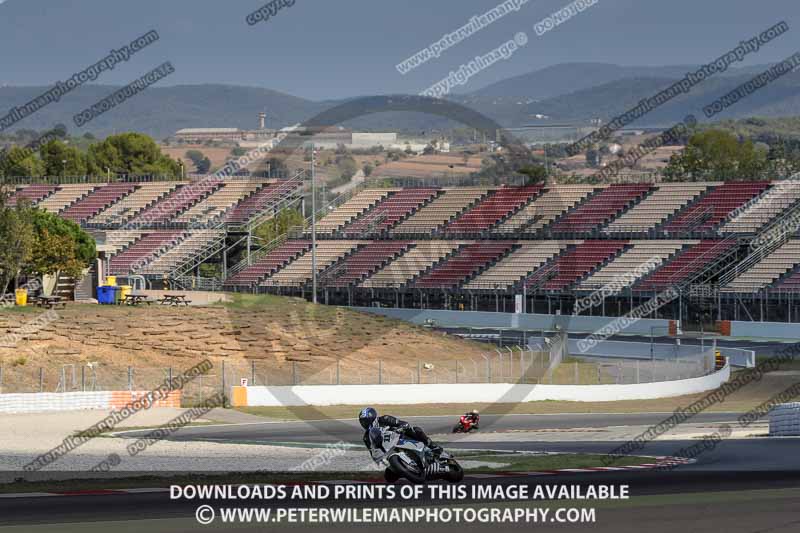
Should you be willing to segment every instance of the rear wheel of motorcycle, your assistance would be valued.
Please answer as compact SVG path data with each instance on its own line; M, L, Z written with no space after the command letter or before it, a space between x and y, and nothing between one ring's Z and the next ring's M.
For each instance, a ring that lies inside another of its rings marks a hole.
M464 472L462 467L454 460L450 459L448 462L449 470L446 477L446 481L453 483L457 483L462 481L464 477Z
M387 468L384 472L384 477L386 482L389 483L396 483L401 477L401 476L389 468Z
M421 471L421 467L417 464L418 468L420 468L420 473L415 472L410 470L405 463L401 460L399 456L395 455L388 459L390 465L392 470L413 483L420 484L425 483L426 479L424 472Z

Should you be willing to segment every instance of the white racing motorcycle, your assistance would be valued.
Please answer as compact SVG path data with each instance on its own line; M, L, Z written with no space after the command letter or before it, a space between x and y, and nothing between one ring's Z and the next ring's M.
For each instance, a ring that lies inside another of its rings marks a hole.
M404 477L412 483L421 484L432 480L443 479L453 483L462 481L464 474L463 469L449 453L442 451L437 459L429 448L419 441L405 438L398 432L390 428L373 427L369 431L370 451L373 461L386 467L385 478L387 482L393 483Z

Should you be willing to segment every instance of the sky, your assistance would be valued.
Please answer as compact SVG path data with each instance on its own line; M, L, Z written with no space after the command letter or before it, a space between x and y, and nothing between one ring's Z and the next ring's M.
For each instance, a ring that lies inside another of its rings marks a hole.
M459 90L470 91L503 79L563 62L593 62L651 66L705 63L783 19L791 30L742 62L743 66L778 61L800 50L800 1L791 0L584 0L592 6L539 37L534 25L569 4L569 0L528 0L524 5L403 76L395 65L498 4L503 0L300 0L290 1L267 20L250 25L245 18L266 4L263 0L0 0L0 49L4 50L0 71L0 85L48 85L67 78L135 38L155 29L161 39L112 71L103 73L97 83L126 84L167 60L173 64L176 71L159 85L218 83L269 88L317 101L372 94L419 93L478 55L484 55L524 31L529 42L510 56L473 75Z

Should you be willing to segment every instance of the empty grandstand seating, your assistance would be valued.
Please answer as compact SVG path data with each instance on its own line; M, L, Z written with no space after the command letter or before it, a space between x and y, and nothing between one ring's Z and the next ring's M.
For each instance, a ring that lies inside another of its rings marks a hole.
M577 285L576 290L598 290L607 285L613 285L617 290L629 287L645 275L654 270L684 246L687 241L631 241L632 247L614 259Z
M122 249L126 247L142 236L142 231L138 230L117 230L115 231L110 231L105 233L103 246L105 247L105 251L110 255L116 254Z
M475 290L489 290L494 289L505 290L515 285L528 276L555 256L568 244L560 241L523 242L519 248L515 250L492 266L464 285L464 289ZM571 244L577 244L581 241L570 241Z
M769 186L769 182L726 182L716 187L692 205L681 211L673 218L660 227L661 231L668 233L681 233L702 232L713 229L716 225L725 220L729 214L763 192Z
M671 260L667 261L659 268L634 286L633 290L644 291L660 291L670 288L678 287L695 277L720 258L729 253L739 245L734 238L724 240L703 240L678 252Z
M596 228L608 222L650 192L653 187L649 184L613 184L595 194L587 201L557 220L549 229L554 233L581 233L590 232Z
M75 222L80 223L95 215L107 207L115 203L135 190L137 184L126 182L120 182L116 183L109 183L92 190L89 194L73 203L61 212L60 216L64 218Z
M449 234L477 234L491 228L501 221L515 213L541 192L541 186L510 187L504 187L496 190L485 199L458 217L445 227L445 232Z
M370 288L396 288L402 286L423 271L427 269L450 254L455 250L466 243L452 240L448 241L434 240L432 241L420 241L407 252L368 278L360 286Z
M223 182L216 178L204 179L181 186L162 198L154 204L143 210L133 219L133 223L146 225L167 223L181 213L219 188Z
M793 239L786 242L753 266L740 274L724 287L721 291L730 292L749 293L756 292L770 285L780 278L794 269L800 262L800 240Z
M777 182L753 203L734 215L720 230L724 233L742 233L755 234L765 225L780 215L783 211L796 204L800 198L800 180L786 180Z
M305 285L312 279L312 253L308 252L275 272L259 284L269 287L297 287ZM341 259L351 252L360 244L366 244L361 241L341 240L318 241L316 252L316 266L317 274Z
M195 230L175 246L166 251L150 262L143 268L135 272L140 274L151 275L163 275L172 272L175 268L189 260L204 248L209 242L222 236L224 232L220 230Z
M185 233L178 231L150 231L142 235L142 237L114 256L109 260L109 270L112 275L123 275L140 270L161 253L174 246L185 237Z
M425 235L430 234L438 230L448 222L469 208L486 195L488 191L485 189L467 188L447 189L439 196L407 219L401 222L397 227L392 230L392 234L405 235Z
M37 207L44 209L49 212L56 214L65 209L66 207L80 199L96 188L100 187L100 184L63 184L58 186L57 190L38 203Z
M535 272L526 280L526 287L533 289L541 289L551 291L559 291L564 290L621 252L627 246L627 240L604 241L590 240L584 242L577 246L571 247L549 263Z
M23 199L28 199L31 203L36 204L56 191L57 187L53 185L41 184L32 184L18 189L8 197L8 203L12 205L16 204L18 200Z
M299 189L303 185L301 180L291 179L293 180L282 180L268 185L260 189L240 202L226 213L225 217L225 221L230 224L245 224L253 217L259 213L275 208L279 208L282 202L286 197Z
M311 242L306 240L288 240L270 251L239 272L230 277L226 281L226 285L232 287L249 287L259 282L269 275L276 271L306 252L311 249Z
M390 240L392 241L376 241L363 246L324 273L319 280L320 286L333 287L347 287L361 281L406 251L411 246L411 241Z
M134 191L87 221L89 225L93 224L98 225L123 224L138 214L144 209L157 201L180 185L182 185L178 182L146 182L138 183L138 188Z
M532 233L543 228L583 200L590 194L602 187L590 185L561 185L551 187L532 202L502 223L495 230L496 234L517 234L521 231Z
M266 183L252 180L230 180L223 183L222 187L178 216L174 221L190 224L195 226L209 224L217 218L263 186Z
M457 253L437 265L414 281L413 288L456 288L466 279L471 277L487 265L498 259L511 250L514 244L510 242L498 241L479 241L464 247Z
M368 189L359 192L334 210L317 222L317 233L322 235L335 233L348 223L368 210L372 208L388 196L391 190L387 189Z
M701 183L666 183L658 185L658 189L627 211L612 221L604 231L608 233L645 233L664 221L694 200L708 189L709 184Z
M344 235L356 237L365 234L380 233L393 227L400 221L416 211L441 192L437 189L425 188L410 188L394 192L373 208L347 225L341 230Z

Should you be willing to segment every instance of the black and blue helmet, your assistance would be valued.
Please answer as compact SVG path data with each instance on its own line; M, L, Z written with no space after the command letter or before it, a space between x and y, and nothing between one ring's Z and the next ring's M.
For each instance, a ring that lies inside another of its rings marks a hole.
M378 416L377 412L374 408L370 407L365 407L359 414L359 421L362 427L366 430L372 427Z

